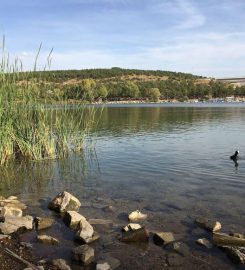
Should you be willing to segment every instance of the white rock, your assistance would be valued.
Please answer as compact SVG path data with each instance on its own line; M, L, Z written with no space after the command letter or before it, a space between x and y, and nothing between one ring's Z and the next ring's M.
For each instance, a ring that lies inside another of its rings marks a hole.
M138 210L131 212L128 217L129 221L133 222L136 221L145 220L147 217L147 215L142 213Z
M201 239L196 240L196 243L207 248L212 248L212 245L209 240L205 238L201 238Z
M70 267L64 259L56 259L52 260L51 264L55 266L60 270L71 270L71 269Z
M110 265L106 262L99 262L101 263L97 263L96 268L96 270L111 270Z
M94 231L94 230L90 223L86 220L81 219L79 223L79 229L76 234L76 237L77 239L86 243L90 243L93 237Z
M80 261L84 264L87 265L91 263L94 259L94 249L86 244L84 245L82 245L73 249L72 252L73 258L78 261Z
M21 209L15 207L7 206L3 206L5 207L0 207L0 217L12 216L21 217L22 217L23 213Z
M59 244L59 240L56 239L56 238L46 235L38 235L37 238L39 242L46 244L56 245Z
M78 225L81 220L86 220L86 218L80 214L75 211L67 211L65 214L64 218L64 222L70 227L76 229Z
M19 217L6 216L4 222L0 222L0 232L3 234L7 234L7 235L18 231L21 230L31 230L33 227L33 217L29 216Z
M123 231L127 232L128 231L136 230L141 228L141 225L140 225L136 223L129 223L128 225L123 228Z

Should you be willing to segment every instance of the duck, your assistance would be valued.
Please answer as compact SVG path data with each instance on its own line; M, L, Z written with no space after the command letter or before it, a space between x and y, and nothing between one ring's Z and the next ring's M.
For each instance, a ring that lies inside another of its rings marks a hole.
M235 160L239 159L238 158L239 150L236 150L234 154L235 155L230 156L230 159Z

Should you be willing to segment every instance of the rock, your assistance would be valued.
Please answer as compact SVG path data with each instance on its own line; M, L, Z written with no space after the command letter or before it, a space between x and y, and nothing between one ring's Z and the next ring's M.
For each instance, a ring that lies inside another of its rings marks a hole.
M23 210L24 210L28 207L26 205L17 200L3 199L5 200L0 200L0 207L4 207L4 206L16 208Z
M56 267L60 270L71 270L71 268L64 259L55 259L51 261L51 264Z
M196 239L196 243L209 249L212 248L212 245L208 239L205 238L201 238L197 240Z
M59 212L74 211L78 211L81 205L80 201L74 196L71 194L65 191L60 193L49 203L49 209Z
M18 197L14 196L10 196L6 199L9 200L18 200Z
M2 223L0 223L0 232L3 234L11 234L15 232L26 230L31 230L33 227L33 217L29 216L19 217L6 216L5 219L6 220Z
M72 250L72 254L73 258L77 261L79 261L86 265L90 264L94 259L94 249L88 245L87 244L76 247Z
M96 270L111 270L110 265L106 262L98 262L96 266Z
M142 226L136 223L130 223L122 229L124 232L135 230L142 228L140 227Z
M153 235L153 240L155 244L160 245L165 245L174 241L175 241L175 239L173 233L169 232L158 232Z
M37 238L38 241L45 244L57 245L59 244L59 240L56 239L56 238L46 235L38 235Z
M55 221L51 218L48 218L36 217L34 220L35 225L36 229L36 230L40 230L48 228L52 226L54 222Z
M173 250L177 253L183 256L188 256L190 252L190 249L189 248L185 243L181 242L174 242L176 243L172 243L171 246L172 250Z
M220 222L218 221L210 220L212 219L203 218L199 217L201 218L197 218L195 221L197 225L203 228L213 232L219 231L221 228L222 227Z
M236 233L233 232L229 233L229 235L234 237L244 239L244 235L240 233Z
M0 241L5 240L11 239L11 236L2 234L0 234Z
M141 228L136 230L124 232L119 240L123 242L147 242L149 239L149 232L145 229L147 228L143 227Z
M223 246L222 248L230 259L235 263L244 264L245 264L245 248L239 247L233 247L227 246Z
M67 211L66 214L65 212L64 221L70 228L75 229L77 228L80 221L82 220L86 220L86 218L80 214L75 211Z
M110 266L110 270L113 270L119 267L120 266L120 262L119 260L115 258L110 256L110 253L106 253L104 254L103 254L99 257L101 257L100 261L98 261L98 263L102 263L105 262Z
M89 220L88 222L93 225L103 225L107 226L106 225L108 226L113 224L113 221L112 220L100 219L89 219Z
M91 242L94 233L94 229L93 228L87 220L83 220L82 218L79 223L79 229L76 234L76 239L81 241L85 243L87 243Z
M131 212L128 216L129 221L132 222L145 220L147 217L147 215L142 213L138 210Z
M0 218L3 218L7 216L11 216L16 217L14 216L18 217L22 217L22 215L23 213L21 209L13 207L7 206L3 206L5 207L0 207Z
M229 246L234 246L245 247L245 239L231 236L227 234L223 233L213 233L213 243L218 246L224 246L222 245Z
M30 243L26 242L20 242L20 245L25 248L32 249L33 247L34 246Z

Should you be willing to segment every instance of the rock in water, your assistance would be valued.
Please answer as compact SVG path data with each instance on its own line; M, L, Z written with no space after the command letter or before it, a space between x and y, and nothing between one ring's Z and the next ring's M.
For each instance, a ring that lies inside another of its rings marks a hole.
M142 213L138 210L131 212L128 217L129 221L132 222L145 220L147 217L147 215Z
M40 230L48 228L52 226L54 222L54 220L50 218L46 218L36 217L34 220L35 225L36 229L36 230Z
M209 249L212 248L212 245L209 240L205 238L201 238L201 239L196 240L196 243Z
M76 211L78 211L81 205L80 201L77 198L71 194L65 191L60 193L49 203L49 209L53 210L57 212Z
M243 247L237 247L223 246L222 248L230 259L235 263L244 264L245 264L245 248Z
M81 261L83 264L87 265L91 263L94 259L94 249L88 245L87 244L76 247L72 250L72 254L73 258L77 261Z
M81 241L85 243L90 243L93 237L94 231L93 227L90 224L85 218L85 220L81 219L79 225L79 229L76 234L76 239Z
M223 233L213 233L213 243L218 246L234 246L245 247L245 239L231 236L227 234Z
M98 262L96 266L96 270L111 270L110 265L106 262Z
M221 228L222 227L220 222L205 218L197 218L195 221L197 225L203 228L213 232L219 231Z
M158 245L165 245L174 241L175 241L175 239L173 233L169 232L157 232L159 233L155 233L153 237L154 243Z
M56 239L56 238L46 235L41 235L37 236L38 241L45 244L57 245L59 244L59 240Z
M64 221L70 228L75 229L76 229L78 225L81 220L86 220L86 218L80 214L75 211L68 211L65 213L64 220Z
M149 239L149 234L145 227L143 227L141 228L136 230L124 232L122 235L122 238L121 236L120 241L125 242L147 242Z
M3 234L7 234L5 235L11 234L15 232L26 230L30 230L33 229L33 217L31 216L18 217L6 216L4 222L0 222L0 232Z
M185 243L181 242L175 242L171 244L170 245L171 249L173 250L180 255L184 256L188 256L190 252L190 249L189 248Z
M56 267L60 270L71 270L71 269L70 267L64 259L55 259L53 260L52 260L51 264Z
M136 223L130 223L122 229L123 232L124 230L124 232L136 230L141 228L141 225L140 225Z
M23 213L21 209L15 207L7 206L7 205L3 207L0 207L0 217L1 219L7 216L19 217L23 217L22 216Z

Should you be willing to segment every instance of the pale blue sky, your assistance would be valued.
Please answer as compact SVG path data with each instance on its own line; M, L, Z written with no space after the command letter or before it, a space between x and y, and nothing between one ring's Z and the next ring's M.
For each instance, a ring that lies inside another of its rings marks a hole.
M55 48L52 57L52 69L75 69L118 66L127 68L154 69L168 70L186 72L215 77L238 76L245 76L245 0L239 0L90 0L7 0L1 2L0 15L0 33L6 36L6 46L11 55L18 56L22 59L25 69L29 69L33 66L34 56L41 42L43 43L42 53L40 59L40 69L44 64L44 60L50 49Z

